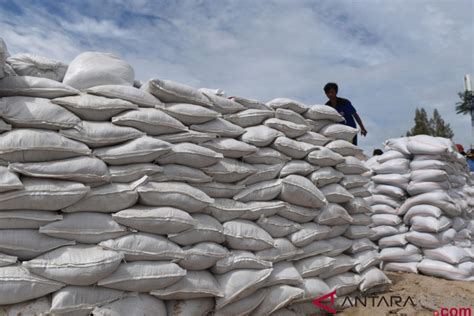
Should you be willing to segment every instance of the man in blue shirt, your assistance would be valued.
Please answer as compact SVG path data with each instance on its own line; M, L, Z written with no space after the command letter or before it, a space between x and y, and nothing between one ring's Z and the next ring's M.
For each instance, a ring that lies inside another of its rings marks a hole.
M345 120L344 124L352 127L356 129L356 121L359 126L363 136L366 136L367 132L363 124L361 119L354 108L349 100L342 98L337 97L338 87L336 83L327 83L324 88L325 93L329 100L327 101L325 105L331 106L337 110L344 118ZM357 134L353 140L353 144L357 146Z

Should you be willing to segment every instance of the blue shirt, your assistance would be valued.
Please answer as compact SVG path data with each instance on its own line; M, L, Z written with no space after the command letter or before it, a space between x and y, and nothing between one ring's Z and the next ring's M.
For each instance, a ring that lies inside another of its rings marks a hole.
M345 121L345 125L347 125L356 128L356 124L355 120L353 116L356 112L355 108L354 108L349 100L342 98L338 97L335 109L344 117ZM329 100L325 105L331 106L331 102Z
M470 170L472 172L474 172L474 160L470 158L467 158L467 162Z

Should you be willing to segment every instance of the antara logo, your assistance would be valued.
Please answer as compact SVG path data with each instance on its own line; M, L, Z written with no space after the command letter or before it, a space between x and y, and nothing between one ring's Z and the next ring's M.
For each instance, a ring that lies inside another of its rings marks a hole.
M356 296L352 301L350 297L346 296L343 301L341 308L355 307L359 306L370 307L378 307L382 306L391 307L397 306L398 307L404 307L408 304L415 305L412 298L409 296L404 300L401 296L395 295L388 298L384 296L376 296L360 297ZM336 291L333 291L317 299L313 300L313 304L324 310L333 314L337 312L336 310L330 307L330 306L334 305ZM323 304L322 301L329 299L330 297L330 304L328 305Z

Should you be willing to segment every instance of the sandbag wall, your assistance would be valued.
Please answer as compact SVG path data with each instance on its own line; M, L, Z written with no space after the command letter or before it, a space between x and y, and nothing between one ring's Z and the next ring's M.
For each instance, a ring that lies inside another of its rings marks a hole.
M0 226L0 305L20 303L33 299L38 300L8 307L8 311L23 309L61 314L102 315L115 311L120 315L144 314L157 315L204 315L212 310L217 315L255 314L265 316L277 311L292 313L315 308L310 301L335 289L340 297L358 290L366 292L391 283L377 267L377 246L369 240L370 208L363 198L369 195L368 178L361 175L368 170L356 156L362 151L348 142L358 131L338 123L343 118L330 107L319 105L309 107L294 100L279 98L266 103L240 98L229 99L167 80L150 80L139 89L134 87L134 69L124 61L110 54L84 53L71 62L61 82L43 77L11 76L0 79L0 114L2 121L0 139ZM11 67L34 67L25 56L12 56ZM59 63L48 62L52 69L62 69ZM27 73L39 75L34 68Z
M474 280L474 250L472 242L474 234L473 207L473 188L465 158L454 150L454 144L448 139L423 135L411 137L392 139L385 142L386 151L383 155L374 157L367 162L367 166L372 170L372 186L370 190L373 194L368 200L372 207L373 230L377 232L372 238L380 248L380 256L385 270L421 273L456 280Z

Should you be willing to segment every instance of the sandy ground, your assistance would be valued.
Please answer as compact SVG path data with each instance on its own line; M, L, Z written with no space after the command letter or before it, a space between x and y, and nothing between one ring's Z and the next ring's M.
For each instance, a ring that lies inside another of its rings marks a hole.
M441 316L441 308L471 308L471 314L466 313L460 310L448 310L446 315L459 316L469 315L474 315L474 282L450 281L434 277L431 277L409 273L400 273L386 272L386 275L392 280L392 284L388 291L383 293L373 294L379 296L375 300L377 305L383 295L390 303L390 297L398 295L402 298L402 307L398 307L394 303L392 307L387 307L383 300L379 307L372 307L372 303L369 299L366 306L349 307L336 315L366 316L377 315L397 315L401 316L422 315L436 315L435 311ZM413 306L409 303L403 306L409 295L415 305Z

